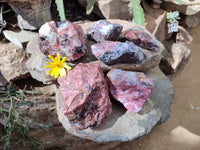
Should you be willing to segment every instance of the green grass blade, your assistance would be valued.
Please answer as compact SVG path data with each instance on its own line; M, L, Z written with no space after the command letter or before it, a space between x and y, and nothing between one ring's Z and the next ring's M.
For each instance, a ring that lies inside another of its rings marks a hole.
M55 2L57 6L57 9L59 13L60 19L62 21L66 20L65 12L63 0L56 0Z
M145 20L143 10L140 5L140 1L138 0L131 0L132 4L133 13L134 17L135 24L143 26L145 26Z
M92 13L94 7L95 1L96 0L87 0L86 13L88 15Z

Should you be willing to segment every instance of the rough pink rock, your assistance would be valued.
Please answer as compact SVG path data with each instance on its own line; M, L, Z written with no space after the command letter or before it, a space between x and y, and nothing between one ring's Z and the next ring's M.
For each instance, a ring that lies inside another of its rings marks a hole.
M98 21L94 23L93 24L91 28L90 28L86 31L86 35L90 38L98 42L101 42L107 40L115 41L118 40L119 36L120 35L123 28L124 27L119 24L111 23L109 21L101 20L99 21Z
M147 50L155 52L159 50L159 47L157 43L156 44L156 39L146 31L142 28L138 26L135 26L134 28L127 30L123 32L122 33L122 37L128 40L133 42L134 44Z
M136 113L141 110L144 104L148 97L149 97L154 85L152 80L148 78L143 74L145 73L135 72L125 71L118 69L113 69L109 71L107 75L107 80L110 90L110 91L114 98L120 102L124 105L126 109L133 113Z
M142 62L145 58L145 56L143 52L141 51L140 47L137 46L131 42L122 42L106 41L101 42L103 43L93 44L91 47L92 53L97 57L95 58L99 59L108 65L111 65L119 63L133 63L137 64Z
M109 92L107 84L104 78L104 75L99 64L87 64L79 63L74 69L69 71L68 75L62 78L59 78L60 90L64 100L63 108L62 108L64 115L66 115L67 116L69 121L72 126L73 127L77 129L85 129L89 127L97 127L102 123L104 119L108 117L112 110L112 107L109 96Z
M50 55L55 57L59 52L62 58L63 57L67 57L67 61L73 61L80 58L81 57L85 54L87 49L86 46L86 40L85 35L83 29L79 25L71 23L67 21L64 21L56 23L53 21L45 23L40 29L39 32L39 41L38 39L40 49L42 53L46 55Z

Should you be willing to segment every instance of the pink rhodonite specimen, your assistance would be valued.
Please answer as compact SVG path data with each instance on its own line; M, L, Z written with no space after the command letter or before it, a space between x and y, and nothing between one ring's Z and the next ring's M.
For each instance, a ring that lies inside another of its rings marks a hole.
M113 69L109 71L107 75L107 79L111 94L113 95L113 97L124 105L126 109L133 113L136 113L141 110L144 104L148 97L149 97L154 85L152 80L144 75L144 73L137 72L125 71L118 69Z
M67 116L71 126L77 129L85 129L89 127L97 127L108 117L112 110L112 105L110 101L109 94L109 90L107 84L105 80L104 75L99 64L87 64L79 63L74 69L69 71L68 75L62 78L59 78L60 90L62 95L64 99L64 103L62 109L63 113Z
M85 55L87 49L86 44L86 38L83 29L79 25L65 21L55 23L54 21L50 21L52 22L48 22L43 25L42 26L39 31L39 36L38 40L40 49L42 53L46 55L50 55L54 57L59 53L62 57L67 57L67 61L73 61Z

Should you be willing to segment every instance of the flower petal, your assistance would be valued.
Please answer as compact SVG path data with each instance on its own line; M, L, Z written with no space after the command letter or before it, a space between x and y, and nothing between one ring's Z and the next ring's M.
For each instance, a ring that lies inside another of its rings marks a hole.
M45 66L45 68L54 68L58 66L56 64L53 64Z
M65 63L64 62L63 67L67 69L67 70L71 70L73 68L69 66Z
M58 77L60 73L60 71L58 69L56 72L55 70L54 78L58 78Z
M56 62L55 58L50 55L47 56L54 62Z
M60 76L62 77L66 76L66 70L62 67L60 70Z
M51 65L56 64L55 62L46 62L46 63Z
M58 62L60 62L60 54L58 52L56 59L57 57Z
M62 65L67 59L67 57L64 57L61 61Z
M54 68L53 68L48 71L48 75L52 75L50 74L56 69Z

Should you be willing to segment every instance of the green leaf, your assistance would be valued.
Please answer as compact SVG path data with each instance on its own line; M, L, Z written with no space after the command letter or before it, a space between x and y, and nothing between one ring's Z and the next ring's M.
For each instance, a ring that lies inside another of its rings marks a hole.
M140 5L140 0L131 0L132 4L133 13L134 17L135 24L143 26L145 26L145 22L143 10Z
M186 4L186 2L184 2L181 0L174 0L176 3L181 4Z
M55 2L57 6L57 9L59 13L60 19L62 21L66 20L65 12L63 0L56 0Z
M94 7L95 1L96 0L87 0L86 13L88 15L92 13Z

